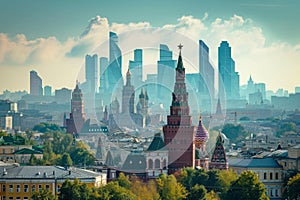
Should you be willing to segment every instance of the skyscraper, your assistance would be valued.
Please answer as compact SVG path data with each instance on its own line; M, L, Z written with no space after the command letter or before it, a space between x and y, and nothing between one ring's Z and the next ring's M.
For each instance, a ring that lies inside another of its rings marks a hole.
M37 75L39 74L35 71L34 70L30 71L30 95L41 96L43 96L43 94L42 79Z
M106 92L108 89L109 84L108 81L108 68L107 70L108 64L108 58L104 57L100 57L99 61L100 63L100 85L99 92L102 93Z
M112 32L110 32L109 35L109 57L108 76L109 88L109 92L112 93L123 86L122 71L122 54L120 49L118 46L118 37L116 33Z
M173 87L174 83L175 70L176 64L176 60L172 60L172 51L169 50L168 46L164 44L160 44L160 59L157 63L157 96L164 101L168 100L170 99L163 99L170 94L172 92L168 89Z
M207 45L205 44L203 40L199 40L199 72L201 77L202 75L202 79L199 79L204 81L205 88L205 91L200 91L202 94L203 92L207 99L213 100L215 97L215 87L214 80L215 82L214 73L214 69L209 60L209 49Z
M142 73L143 57L143 53L142 49L135 49L134 52L134 59L132 62L130 59L129 64L129 68L132 75L132 84L136 86L138 86L142 84Z
M226 41L222 41L218 49L218 59L219 79L219 96L225 96L227 100L230 99L239 99L240 95L239 94L239 76L238 72L235 71L235 63L231 56L231 47L230 47L228 42Z
M51 96L52 94L52 87L47 85L47 86L44 87L44 96Z
M98 88L99 79L98 68L98 58L97 54L92 55L94 56L88 55L86 55L85 60L85 73L86 77L87 91L84 92L86 93L90 93L94 94L97 92Z
M192 119L190 115L190 109L188 103L188 94L186 90L185 77L185 69L183 65L182 59L181 52L182 45L179 45L180 52L176 69L176 77L175 81L174 90L172 94L172 102L170 108L170 114L167 118L167 125L163 126L164 140L165 144L169 150L169 173L173 173L181 168L186 167L194 167L195 153L195 146L194 142L196 127L192 125Z

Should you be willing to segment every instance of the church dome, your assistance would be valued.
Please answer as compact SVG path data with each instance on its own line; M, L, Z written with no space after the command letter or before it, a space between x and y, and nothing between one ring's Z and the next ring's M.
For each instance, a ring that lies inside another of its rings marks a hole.
M199 122L196 133L195 138L196 147L199 148L201 144L202 144L208 141L209 135L209 134L205 127L203 126L202 121L202 117L200 116Z

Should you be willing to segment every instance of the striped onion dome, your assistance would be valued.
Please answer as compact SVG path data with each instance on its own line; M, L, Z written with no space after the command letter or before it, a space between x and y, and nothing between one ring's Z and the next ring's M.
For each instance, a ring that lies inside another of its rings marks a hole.
M199 125L198 125L195 137L195 143L197 148L201 148L200 147L202 144L207 142L209 137L209 134L205 127L203 126L202 121L202 116L200 116L199 121Z

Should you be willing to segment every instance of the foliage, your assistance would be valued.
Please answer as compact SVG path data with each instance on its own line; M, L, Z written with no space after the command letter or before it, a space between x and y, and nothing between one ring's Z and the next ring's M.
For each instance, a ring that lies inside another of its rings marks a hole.
M120 173L120 174L117 180L116 181L118 182L119 186L123 187L127 189L129 189L131 187L131 183L128 177L123 174L125 173Z
M220 189L220 195L222 199L226 194L229 189L232 182L237 180L238 176L233 170L220 170L218 174L219 180L218 178Z
M71 199L82 200L86 200L90 199L90 195L89 195L91 190L92 189L88 188L86 184L79 181L79 179L75 179L74 181L66 180L62 185L60 193L58 199L61 200L67 200Z
M160 197L157 191L157 187L155 181L153 180L151 180L146 183L143 182L136 177L132 177L134 178L131 178L131 185L130 190L136 195L138 200L158 200Z
M181 183L177 182L176 177L175 179L174 175L168 175L161 174L159 178L157 179L158 191L162 200L179 200L184 199L186 198L188 193L187 192L185 188Z
M254 172L250 171L243 171L237 180L233 181L224 199L228 199L229 200L233 199L240 200L251 200L255 199L260 200L265 200L269 199L266 195L266 190L263 183L259 181L258 177L257 176Z
M59 126L55 124L42 122L43 123L38 124L33 127L33 131L37 131L43 133L51 132L54 131L63 132L63 131Z
M280 137L283 133L293 131L295 132L296 130L296 124L292 122L283 122L285 123L281 123L278 128L276 132L277 137Z
M35 200L57 200L57 198L53 195L51 191L43 189L42 190L34 192L32 196L32 199Z
M246 137L248 133L244 130L244 127L239 124L240 125L229 124L225 124L222 130L223 133L229 138L231 142L235 143L242 140Z
M206 196L207 191L205 187L202 185L195 184L197 185L193 186L189 194L187 199L190 200L204 200Z
M299 199L300 195L300 175L298 172L298 174L289 179L287 186L288 186L287 195L288 193L288 199Z
M99 199L104 200L136 200L137 198L131 191L125 188L120 186L117 181L112 181L114 182L109 182L108 184L104 186L99 188L98 195L99 193L100 197Z
M61 158L60 161L59 165L69 167L73 165L72 159L71 158L69 154L68 153L64 153Z

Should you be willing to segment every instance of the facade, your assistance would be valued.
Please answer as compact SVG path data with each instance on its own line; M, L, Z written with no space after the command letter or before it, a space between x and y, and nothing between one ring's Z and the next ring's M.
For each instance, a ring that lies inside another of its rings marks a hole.
M127 114L136 113L135 98L135 89L133 85L131 83L131 77L132 77L131 73L128 68L128 70L126 74L126 83L123 87L122 94L122 112L123 114Z
M143 53L142 49L135 49L134 52L134 59L132 62L130 59L129 64L129 68L132 74L132 84L136 86L140 86L142 83L143 78L142 80L143 61Z
M23 166L13 165L11 166L1 166L0 169L2 173L0 175L0 186L1 188L0 193L1 199L9 200L10 199L29 200L34 192L43 189L41 188L51 191L55 195L59 194L62 183L68 179L73 180L76 178L85 183L90 187L94 186L98 187L102 185L106 184L106 174L101 173L97 173L92 171L76 168L66 169L62 167L50 166Z
M32 70L31 72L30 70L30 95L39 96L43 96L43 93L42 80L36 71Z
M284 177L283 174L282 166L279 165L277 161L276 161L272 158L268 158L258 159L254 158L250 159L240 159L234 158L236 159L229 159L229 167L239 174L244 171L252 171L256 173L260 181L265 185L267 194L271 200L280 199L282 199L282 190Z
M165 145L169 151L169 158L168 173L173 173L184 167L194 167L195 153L195 148L194 139L196 130L196 126L192 126L192 119L190 115L190 111L188 103L188 94L186 90L185 77L185 69L183 65L182 59L181 52L182 45L179 45L180 52L176 69L176 79L172 96L172 102L170 108L170 115L167 116L167 125L163 126L164 140Z
M71 90L66 88L61 88L63 89L55 90L55 101L59 104L65 104L70 102L72 92Z
M226 170L228 169L228 158L227 160L225 149L223 143L224 142L220 132L219 131L219 135L217 136L215 148L214 147L213 153L211 158L211 162L209 164L209 169L213 169Z
M109 58L108 73L108 77L109 93L112 94L119 91L118 90L123 86L122 69L122 54L120 49L118 45L118 37L116 33L112 32L110 32L109 35Z
M175 72L176 62L177 61L172 59L172 51L170 51L168 46L164 44L160 44L160 59L157 63L157 96L163 103L167 103L165 98L168 94L172 94L169 88L172 88L174 84L174 80Z
M214 76L215 74L214 69L212 65L209 60L209 49L207 45L205 44L203 40L200 40L199 43L199 72L201 77L202 75L202 79L204 82L205 83L201 83L206 86L204 91L201 91L201 93L204 93L207 99L213 101L215 97L215 83L214 85L215 80Z
M219 79L219 96L224 98L225 96L226 100L233 99L239 99L240 95L239 92L240 88L239 74L235 70L235 63L231 56L231 47L230 47L228 42L223 40L218 48L218 59Z
M44 87L44 96L52 96L52 87L47 85L47 86Z
M87 87L85 93L90 93L94 94L97 92L98 88L99 79L98 66L98 58L97 54L92 55L94 56L88 55L86 55L85 58L85 74L86 82L85 82Z
M147 165L146 169L148 178L156 178L161 174L167 174L168 172L168 165L167 167L168 161L168 151L164 144L164 142L162 138L160 133L156 133L154 137L146 152L145 151Z
M79 134L81 130L86 119L85 118L84 108L83 97L81 90L80 91L79 87L77 83L76 86L72 93L71 106L71 111L69 119L66 119L67 133L78 134Z

